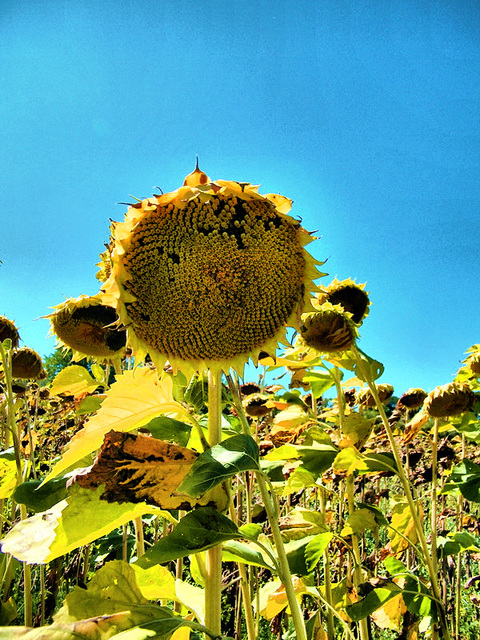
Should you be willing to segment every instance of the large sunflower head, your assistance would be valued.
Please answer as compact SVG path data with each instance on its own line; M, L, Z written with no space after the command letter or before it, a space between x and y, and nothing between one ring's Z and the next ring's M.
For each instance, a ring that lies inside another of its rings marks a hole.
M439 386L432 390L427 396L424 403L424 408L431 417L438 418L446 418L459 415L472 409L475 398L473 391L468 384L453 382Z
M121 359L125 353L126 337L125 331L112 326L118 320L116 311L113 307L102 304L102 296L81 296L74 299L70 299L55 307L54 313L49 316L51 323L51 332L58 337L60 345L73 350L73 361L87 357L92 357L103 360L112 360Z
M113 234L112 277L105 289L107 295L116 297L120 319L127 328L129 341L137 356L148 354L159 368L169 360L174 369L193 370L236 368L240 373L250 357L256 362L260 351L274 350L278 342L285 340L285 326L298 326L298 320L314 289L313 280L321 275L315 267L316 262L303 248L313 238L288 214L292 201L275 194L260 195L252 184L220 180L213 182L197 168L177 191L146 199L130 207L124 222L115 224Z

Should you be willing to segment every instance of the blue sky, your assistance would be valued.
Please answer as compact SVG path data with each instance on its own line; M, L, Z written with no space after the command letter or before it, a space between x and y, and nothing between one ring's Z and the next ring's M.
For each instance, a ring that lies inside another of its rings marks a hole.
M201 168L212 177L261 183L261 192L278 192L295 200L292 212L320 237L310 248L317 259L327 259L325 284L336 276L366 282L373 306L361 332L360 348L386 365L383 381L392 383L398 396L409 386L422 386L427 390L451 380L467 347L480 342L479 240L480 236L480 4L475 0L446 0L439 2L364 0L277 1L161 0L95 0L18 0L0 3L0 207L2 222L0 240L0 313L16 321L24 343L44 355L54 350L54 338L47 339L48 321L37 319L66 298L98 292L95 263L108 237L109 219L121 220L126 208L116 203L149 196L157 184L166 192L179 186L199 155Z

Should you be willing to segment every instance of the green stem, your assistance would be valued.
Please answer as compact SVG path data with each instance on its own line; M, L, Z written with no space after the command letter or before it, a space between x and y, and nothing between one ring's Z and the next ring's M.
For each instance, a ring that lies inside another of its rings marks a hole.
M325 550L323 554L323 560L325 595L325 600L328 604L327 609L327 632L328 640L335 640L335 632L333 614L334 609L332 596L331 573L330 560L328 550ZM320 511L321 512L324 526L326 526L325 511L326 513L326 500L324 487L319 487Z
M218 545L206 551L205 600L205 626L214 631L216 635L221 635L221 601L222 579L222 565L221 561L222 551L221 545ZM211 447L220 442L221 438L221 371L215 371L209 370L208 375L208 442Z
M364 359L355 346L353 345L352 350L363 378L367 382L375 401L385 429L392 453L394 457L397 467L397 474L403 488L405 495L414 523L416 532L430 580L432 592L437 605L440 623L442 630L442 640L451 640L451 636L448 628L444 609L441 603L441 596L437 576L432 558L423 527L422 520L411 490L409 481L405 473L403 466L400 452L387 418L384 406L380 400L373 376L371 375L370 366Z
M307 640L305 624L301 608L297 599L294 587L286 553L281 535L281 531L278 522L278 505L275 498L270 494L266 481L262 474L258 473L256 477L270 524L278 558L278 571L280 579L285 588L293 623L296 631L296 636L297 640Z

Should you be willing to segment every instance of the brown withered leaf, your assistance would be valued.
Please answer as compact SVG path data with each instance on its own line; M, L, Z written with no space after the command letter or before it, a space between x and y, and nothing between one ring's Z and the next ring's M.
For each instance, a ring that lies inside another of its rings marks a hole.
M101 485L106 486L101 498L109 502L129 502L136 503L144 501L166 510L189 510L197 506L211 506L219 510L226 508L228 497L223 487L216 487L199 498L194 498L177 490L198 455L195 451L147 436L113 431L106 433L102 447L93 465L85 472L76 476L74 481L84 488L95 488Z

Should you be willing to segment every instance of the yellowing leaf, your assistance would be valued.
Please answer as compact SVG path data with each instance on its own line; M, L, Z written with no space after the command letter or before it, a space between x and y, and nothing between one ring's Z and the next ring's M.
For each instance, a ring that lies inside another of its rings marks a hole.
M365 443L371 432L373 424L373 419L368 419L358 413L352 413L344 417L342 428L343 437L339 444L340 447L355 446L360 449L363 443Z
M392 509L391 528L389 534L391 539L387 547L391 552L395 555L405 550L409 545L409 541L415 544L417 541L417 536L415 528L415 522L407 502L402 500L395 503Z
M132 564L131 567L134 571L137 585L141 592L143 597L149 600L175 600L175 578L166 567L158 564L145 569L136 564Z
M37 564L48 562L77 548L91 542L133 519L148 513L170 518L170 514L146 503L133 504L129 503L119 504L112 504L100 499L103 487L93 490L83 489L75 484L69 490L69 496L47 511L39 513L16 524L1 542L2 552L9 553L21 561Z
M101 446L105 435L112 429L124 432L130 431L146 424L153 418L161 414L189 419L189 415L182 405L173 400L172 391L173 384L170 376L159 380L155 371L147 368L138 368L132 371L127 371L117 377L117 381L110 388L99 410L72 439L64 451L61 459L54 467L45 480L46 481L58 475Z
M16 488L17 480L17 471L14 452L13 454L13 448L5 451L0 454L0 499L5 499L10 497Z
M50 395L58 395L62 393L75 396L93 392L99 386L99 382L94 379L86 368L79 365L71 365L59 372L54 379L50 388Z
M227 507L228 497L221 486L211 491L205 491L194 498L179 488L199 455L192 450L147 436L111 431L106 434L102 447L92 467L85 473L75 476L75 482L87 489L103 486L104 490L100 498L109 502L131 503L146 502L167 510L178 509L188 510L196 506L214 505L219 511Z
M265 584L260 591L260 612L262 616L268 619L272 619L288 606L288 599L284 585L278 579ZM308 592L307 587L299 577L293 575L292 580L295 592L298 597Z
M345 471L349 475L358 470L364 470L368 469L368 465L364 461L364 456L352 445L341 450L337 455L333 463L332 467L334 471Z
M373 512L367 508L363 508L355 511L349 515L340 535L343 536L348 536L354 534L361 534L367 529L375 531L378 527Z
M293 429L303 424L309 420L308 416L300 405L292 405L277 414L274 419L274 426Z
M185 582L178 579L175 581L176 595L177 600L194 613L200 623L204 625L205 613L205 590L202 588Z
M402 595L398 594L389 600L381 607L372 613L371 616L377 626L382 629L389 629L400 630L400 624L407 609L404 602Z
M426 411L420 410L408 423L405 427L405 434L403 440L404 443L410 443L416 436L424 425L429 419L429 415Z

